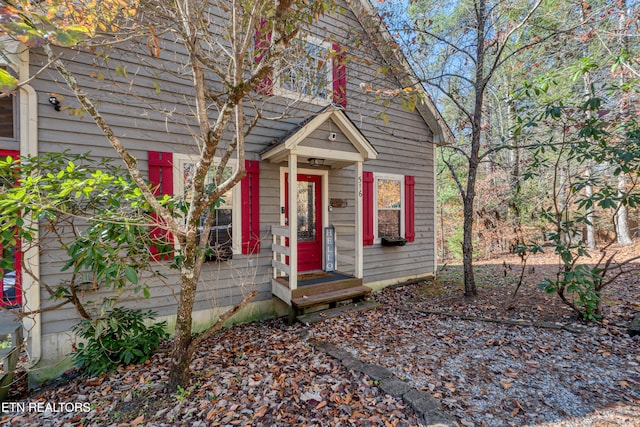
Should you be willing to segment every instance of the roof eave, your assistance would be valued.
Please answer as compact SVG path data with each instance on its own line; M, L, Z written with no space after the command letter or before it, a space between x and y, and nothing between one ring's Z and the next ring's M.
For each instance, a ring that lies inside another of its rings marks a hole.
M379 52L385 61L390 65L397 64L403 72L404 76L398 76L399 83L405 87L418 87L423 94L422 101L415 107L425 122L434 133L434 142L438 145L447 145L455 142L455 138L451 130L428 94L424 89L420 81L404 55L401 51L394 49L393 53L378 49ZM370 19L374 24L376 31L372 31L371 25L367 25L360 21L362 27L372 39L382 37L383 41L382 45L388 45L396 43L382 19ZM379 16L377 12L369 0L345 0L358 20L360 20L362 15L359 11L355 9L358 3L366 14Z

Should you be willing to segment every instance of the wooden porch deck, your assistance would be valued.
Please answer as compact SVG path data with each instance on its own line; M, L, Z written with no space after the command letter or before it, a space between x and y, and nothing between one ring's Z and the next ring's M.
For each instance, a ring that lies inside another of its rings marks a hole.
M291 300L288 302L291 307L291 311L288 322L292 323L298 314L304 314L305 310L312 307L328 304L330 308L335 308L338 302L349 300L357 301L361 300L373 290L363 284L363 280L349 275L338 272L329 273L325 272L305 274L299 275L296 289L291 290ZM286 277L275 278L276 282L288 288L288 281Z

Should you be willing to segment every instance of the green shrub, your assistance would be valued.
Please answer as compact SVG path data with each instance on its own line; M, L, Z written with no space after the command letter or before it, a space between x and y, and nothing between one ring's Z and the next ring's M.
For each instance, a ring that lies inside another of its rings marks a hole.
M149 326L145 325L145 319L153 319L156 313L151 311L143 312L138 310L123 308L114 308L102 316L91 320L85 319L73 328L77 335L86 340L86 343L79 343L72 355L73 361L89 375L94 376L115 369L120 363L129 364L135 364L145 362L159 345L160 340L169 336L165 331L166 322L157 323Z

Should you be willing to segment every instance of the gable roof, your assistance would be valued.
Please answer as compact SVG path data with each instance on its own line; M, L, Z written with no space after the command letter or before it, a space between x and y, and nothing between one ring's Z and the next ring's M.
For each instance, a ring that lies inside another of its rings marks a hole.
M262 159L277 163L285 161L289 153L305 158L321 158L327 161L327 165L335 169L348 166L358 161L376 160L378 153L373 146L355 124L348 117L341 106L334 104L329 104L318 112L304 120L296 127L267 147L261 154ZM309 136L328 120L336 124L353 148L353 152L336 149L308 147L301 144Z
M415 72L393 38L383 20L369 0L345 0L364 30L368 37L372 39L383 59L390 68L397 72L396 76L400 84L404 87L418 87L424 100L416 105L416 109L423 119L434 133L434 142L439 145L454 143L455 138L449 127L421 83Z

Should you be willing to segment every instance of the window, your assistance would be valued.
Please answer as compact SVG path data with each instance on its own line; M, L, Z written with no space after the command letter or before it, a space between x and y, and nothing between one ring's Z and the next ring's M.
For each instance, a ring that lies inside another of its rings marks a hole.
M6 138L15 139L17 135L15 131L16 125L15 115L16 110L15 99L14 95L0 97L0 138ZM0 65L0 68L7 70L7 66Z
M290 58L290 62L282 61L279 65L280 71L276 80L277 94L284 96L304 100L309 102L332 101L333 85L333 62L331 58L331 44L312 37L308 37L304 39L295 39L292 43L286 58Z
M240 185L236 186L225 193L219 200L214 212L215 217L210 233L209 240L211 253L207 255L207 260L225 260L231 258L233 253L240 253L241 248L240 209ZM186 200L190 195L197 157L179 154L173 154L173 185L176 195L181 195ZM236 163L230 161L222 174L222 182L231 176ZM206 185L213 189L215 185L215 168L207 176ZM201 221L201 229L204 224L204 215Z
M398 238L404 235L404 218L403 211L404 177L399 175L385 175L379 174L375 176L375 195L376 205L374 222L375 226L375 235L378 240L383 237L394 238Z
M377 242L381 243L382 238L403 238L408 242L414 242L416 237L415 228L415 177L407 175L383 174L375 174L371 172L362 172L363 228L363 246L370 246Z

